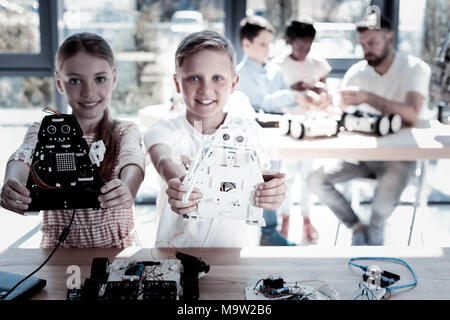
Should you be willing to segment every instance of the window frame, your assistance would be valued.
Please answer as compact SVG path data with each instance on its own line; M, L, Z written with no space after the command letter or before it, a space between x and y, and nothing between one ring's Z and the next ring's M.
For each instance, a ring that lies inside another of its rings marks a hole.
M41 50L40 54L22 53L11 54L9 53L0 54L0 76L36 76L41 77L46 76L53 77L55 54L59 45L62 32L58 28L58 22L62 15L62 5L60 1L46 0L39 0L40 38L41 46ZM243 55L240 45L239 34L239 22L245 17L247 0L224 0L225 23L225 35L232 43L235 48L237 55L237 59L239 62ZM397 46L398 32L399 8L399 0L372 0L371 4L379 6L382 14L391 19L395 36L395 47ZM330 76L335 77L342 77L349 67L361 59L345 58L326 58L332 69ZM64 97L55 90L55 96L56 106L59 111L66 112L66 107Z

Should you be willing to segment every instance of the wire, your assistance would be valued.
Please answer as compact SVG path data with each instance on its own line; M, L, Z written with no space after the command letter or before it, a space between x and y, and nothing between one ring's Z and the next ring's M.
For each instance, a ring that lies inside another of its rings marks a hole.
M351 258L348 263L351 265L361 269L366 272L369 266L361 265L355 263L352 261L359 260L368 260L389 261L396 262L401 264L407 267L411 273L413 277L413 282L403 285L385 288L387 292L389 292L400 289L411 287L415 287L418 283L416 274L415 272L409 264L405 261L397 258L375 257L354 257L356 258Z
M38 175L35 168L39 160L37 160L31 165L30 169L30 173L33 179L38 186L39 187L42 189L48 190L51 189L60 189L63 187L54 187L47 184L43 181L42 180Z
M47 106L46 105L42 111L50 114L61 115L62 115L62 113L56 109L52 107Z
M174 244L173 246L172 241L176 238L181 235L186 235L190 237L197 245L197 247L199 251L199 259L202 260L202 249L198 241L193 235L188 232L179 232L175 234L167 241L168 240L159 240L155 242L155 246L158 243L167 243L168 247L167 248L171 247L172 248L178 251L183 252L180 248L177 248Z
M70 231L70 228L73 222L76 210L77 209L73 209L72 217L71 218L70 222L66 228L62 231L58 239L58 241L56 245L50 254L44 262L36 269L31 273L14 285L7 293L2 296L0 296L0 300L5 300L7 296L15 290L18 286L31 277L43 267L50 259L56 251L62 242L64 242Z

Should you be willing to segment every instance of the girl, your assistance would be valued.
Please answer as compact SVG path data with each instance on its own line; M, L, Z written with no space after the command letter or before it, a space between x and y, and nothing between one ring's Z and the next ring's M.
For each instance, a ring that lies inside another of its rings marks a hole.
M65 40L57 52L55 78L58 91L65 95L74 115L82 128L84 136L89 146L93 141L104 140L106 152L100 167L100 173L106 183L101 189L99 200L102 210L78 209L71 227L71 232L61 245L67 247L124 247L133 245L134 235L134 222L133 205L135 196L144 177L145 163L145 155L142 150L141 133L136 124L112 119L109 114L108 107L117 82L118 72L114 65L114 57L111 49L104 39L97 35L89 33L79 33L71 36ZM1 205L6 209L23 215L31 201L30 193L26 186L33 150L36 144L40 123L35 123L29 128L22 145L9 159L5 175L5 180L1 194ZM52 247L56 245L59 235L71 220L72 210L43 211L43 218L41 247Z

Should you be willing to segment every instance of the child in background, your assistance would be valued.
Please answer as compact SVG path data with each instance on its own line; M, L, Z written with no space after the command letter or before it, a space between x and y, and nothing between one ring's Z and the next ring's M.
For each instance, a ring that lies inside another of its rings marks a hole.
M158 219L156 241L156 246L172 245L176 247L240 247L248 244L248 227L244 221L218 218L204 219L200 221L185 220L182 215L195 211L197 202L203 196L195 187L186 204L182 202L183 195L187 190L182 181L186 173L184 164L194 157L202 146L202 142L221 125L243 122L257 140L260 128L254 120L237 118L224 112L224 108L239 79L235 72L235 55L231 43L215 31L203 31L188 35L178 46L175 56L176 72L174 80L177 91L182 94L186 109L186 114L169 120L160 120L145 133L144 140L151 159L162 180L162 184L157 202ZM284 200L287 187L284 182L284 175L276 171L269 180L259 185L253 200L258 207L269 209L277 209Z
M269 61L269 57L270 45L274 37L275 31L274 27L264 18L260 16L252 16L244 19L240 22L240 35L241 45L245 54L237 69L240 80L237 86L236 90L243 92L248 96L253 107L257 112L262 111L269 113L283 114L284 113L302 113L306 110L321 108L323 104L327 105L328 101L322 101L320 95L306 95L296 90L292 90L286 83L280 68L276 63ZM293 246L295 243L287 239L288 219L285 219L285 222L281 229L282 235L277 230L278 222L277 213L272 210L264 210L264 217L266 221L266 226L261 228L261 245L282 246ZM272 161L272 168L280 168L283 161Z
M286 42L291 48L291 53L287 56L279 63L282 73L287 85L293 90L301 92L306 96L317 96L322 97L323 101L327 101L328 97L326 90L326 79L331 69L326 60L313 57L309 54L316 32L312 21L305 19L301 21L292 20L287 23L285 33L285 38ZM297 171L301 178L301 200L300 205L303 218L303 230L302 243L316 244L318 240L318 233L316 229L312 224L310 220L310 205L311 207L310 194L306 180L313 167L313 160L295 161L287 160L282 162L282 170L287 173L288 178L287 183L290 188L293 184ZM286 236L289 225L289 215L291 204L291 189L287 194L287 199L281 208L282 222L283 220L281 233Z
M88 145L102 139L106 147L104 159L100 166L100 174L106 183L101 189L99 200L102 209L77 209L70 233L61 246L82 248L87 247L126 247L134 244L134 214L133 205L135 196L144 177L145 163L145 155L142 151L142 136L138 126L130 122L111 119L108 110L112 94L117 82L118 72L114 65L113 52L105 40L96 34L88 33L79 33L68 37L59 48L56 57L56 67L55 78L58 91L66 96L68 103L82 130ZM32 159L32 151L36 144L40 123L35 122L29 129L22 145L9 159L5 175L5 180L1 194L1 203L4 208L22 215L31 202L30 193L26 185ZM43 216L41 248L54 247L62 231L70 222L73 210L45 210Z
M309 54L316 34L313 22L306 19L302 21L292 20L288 22L285 32L285 38L286 42L291 48L291 54L285 57L280 66L285 82L291 89L303 92L311 90L317 93L324 92L324 87L326 83L326 78L331 70L330 66L326 60L314 57Z

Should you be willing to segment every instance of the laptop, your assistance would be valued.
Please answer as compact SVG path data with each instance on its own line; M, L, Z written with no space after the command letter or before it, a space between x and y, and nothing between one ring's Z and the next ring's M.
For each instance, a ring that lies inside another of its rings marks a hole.
M19 285L16 289L7 296L5 300L12 300L17 301L24 300L28 299L45 287L46 283L46 280L34 277L31 277ZM3 300L3 296L14 286L20 281L26 277L24 275L2 271L0 271L0 301Z

